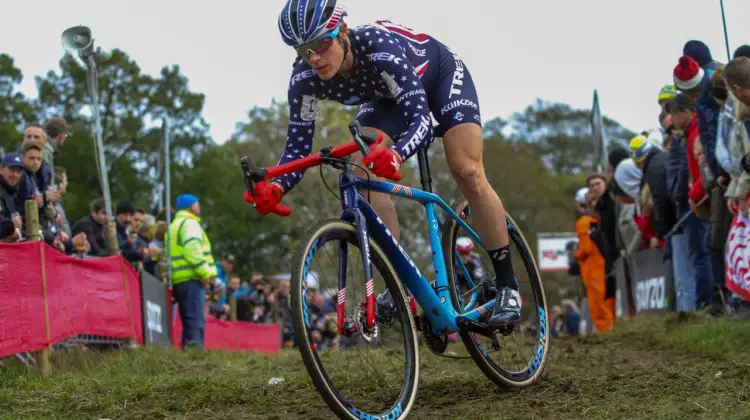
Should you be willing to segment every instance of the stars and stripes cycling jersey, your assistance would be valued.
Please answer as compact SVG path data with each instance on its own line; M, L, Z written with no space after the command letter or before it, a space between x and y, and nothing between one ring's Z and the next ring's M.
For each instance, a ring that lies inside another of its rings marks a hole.
M432 114L438 122L442 133L454 126L463 123L481 124L479 105L475 88L468 70L459 57L434 38L388 21L378 21L374 24L352 28L347 32L351 43L350 52L355 59L352 74L347 78L338 74L329 80L321 80L303 59L295 66L289 84L288 98L289 106L289 124L285 150L278 164L305 157L311 153L320 100L331 100L347 105L361 105L357 119L366 127L374 127L383 131L393 139L395 149L404 161L433 138ZM304 171L283 176L276 180L288 191L301 179Z

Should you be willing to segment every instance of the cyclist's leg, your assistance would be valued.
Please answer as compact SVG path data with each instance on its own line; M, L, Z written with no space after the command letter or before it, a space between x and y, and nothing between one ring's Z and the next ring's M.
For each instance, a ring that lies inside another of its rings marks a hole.
M392 101L375 101L362 105L357 119L365 130L376 130L383 133L384 139L379 147L391 147L393 143L392 137L403 131L408 123L401 118L396 118L400 113ZM370 203L383 221L396 240L400 240L400 228L397 214L390 194L370 192ZM358 152L352 155L354 162L363 166L363 155ZM371 179L386 181L386 179L377 177L368 170ZM361 169L355 167L355 172L360 176L366 176Z
M458 56L447 51L441 58L441 78L430 104L442 129L446 157L450 170L472 210L473 224L489 253L496 276L497 300L490 323L499 325L518 320L520 316L520 301L517 289L517 282L513 271L509 250L509 240L503 204L497 194L487 180L483 164L483 137L480 112L476 91L469 72Z

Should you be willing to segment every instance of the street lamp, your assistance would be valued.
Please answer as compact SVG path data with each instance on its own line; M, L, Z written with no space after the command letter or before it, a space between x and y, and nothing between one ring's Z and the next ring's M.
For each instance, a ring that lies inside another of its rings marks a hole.
M725 43L727 55L727 58L728 62L732 60L730 52L729 45L727 29L725 14L724 8L724 4L723 0L720 0L720 4L722 16L722 21L724 32Z
M115 229L107 172L106 167L101 125L96 66L96 52L94 48L94 42L90 28L83 26L75 26L64 31L61 36L63 49L71 53L77 53L87 66L88 70L87 76L89 92L91 96L94 120L94 134L96 145L99 177L105 202L105 206L108 222L108 229ZM119 249L113 249L117 244L116 239L111 248L108 237L108 247L111 254L119 253Z

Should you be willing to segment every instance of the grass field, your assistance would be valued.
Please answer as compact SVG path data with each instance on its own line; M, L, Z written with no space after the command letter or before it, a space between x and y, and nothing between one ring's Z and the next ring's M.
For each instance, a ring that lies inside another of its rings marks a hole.
M643 319L620 324L614 333L581 339L567 338L553 340L547 368L542 381L531 388L520 391L503 391L491 384L470 360L451 360L433 356L425 346L421 348L422 372L417 403L409 418L450 419L489 419L512 418L560 419L707 418L736 419L750 417L750 324L704 319L679 324L670 319ZM270 356L218 352L184 353L161 349L138 349L99 355L80 353L55 359L52 377L44 378L20 368L0 370L0 419L56 418L63 419L92 418L287 419L331 419L330 412L313 387L296 350ZM268 385L270 377L281 377L285 381L276 385Z

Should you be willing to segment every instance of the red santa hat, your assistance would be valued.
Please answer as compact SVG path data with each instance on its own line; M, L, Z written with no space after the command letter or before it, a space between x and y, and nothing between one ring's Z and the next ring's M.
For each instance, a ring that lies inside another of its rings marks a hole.
M684 91L691 90L699 86L704 77L705 73L704 71L697 63L694 59L688 56L682 56L674 70L673 77L675 86L680 90Z

